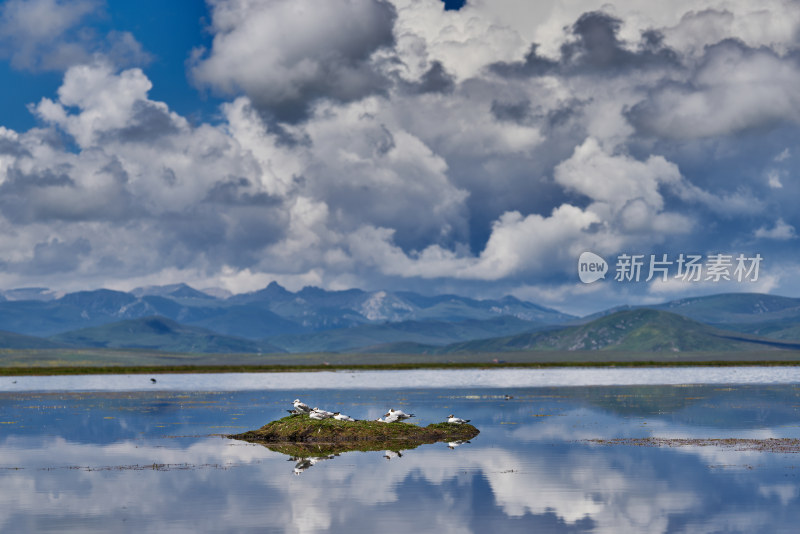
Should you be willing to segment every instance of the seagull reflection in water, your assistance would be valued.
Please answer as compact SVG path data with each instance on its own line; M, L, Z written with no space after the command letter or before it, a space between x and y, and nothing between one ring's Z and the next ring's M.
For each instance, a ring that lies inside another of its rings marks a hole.
M300 475L304 471L324 460L332 459L337 455L326 455L328 456L306 457L290 457L288 461L296 461L295 466L293 471L295 475Z

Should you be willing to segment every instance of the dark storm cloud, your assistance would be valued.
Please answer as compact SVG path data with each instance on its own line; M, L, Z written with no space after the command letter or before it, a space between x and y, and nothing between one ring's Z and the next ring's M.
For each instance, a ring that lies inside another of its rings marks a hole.
M182 268L204 263L215 270L226 265L242 269L254 267L263 256L265 247L276 243L285 237L287 222L284 212L270 201L268 205L256 203L242 203L241 197L233 197L234 204L226 204L222 210L219 203L204 202L186 211L163 214L153 221L160 230L155 236L160 260L165 264Z
M110 162L100 169L100 172L112 176L117 183L122 184L128 183L129 179L129 175L117 157L112 157Z
M764 131L778 126L783 123L800 121L800 100L796 88L800 80L800 61L795 53L782 55L766 47L754 48L737 39L726 39L718 43L706 47L699 61L686 71L680 80L667 81L651 88L642 100L627 110L626 117L639 133L675 139L722 136L755 130Z
M548 110L546 117L546 121L547 127L551 129L561 127L566 125L573 119L577 118L580 114L582 109L585 105L585 102L574 99L564 105L554 109Z
M253 185L249 179L242 177L242 178L219 182L212 187L207 194L203 202L229 206L250 206L273 207L280 205L283 200L263 192L252 194L245 190Z
M0 155L6 155L16 157L30 157L31 155L29 151L20 145L18 141L3 137L0 137Z
M320 72L318 77L298 85L291 96L274 98L262 93L248 93L256 108L266 116L281 122L296 123L306 119L313 104L322 99L328 99L344 103L358 100L371 94L384 93L390 86L390 81L365 60L360 60L333 55L319 59Z
M678 65L678 55L672 50L663 46L663 37L655 30L644 31L638 51L630 51L624 48L624 43L617 38L622 21L605 13L599 12L589 12L582 15L572 27L572 33L577 39L572 42L564 44L561 49L562 62L578 70L602 70L608 72L622 71L631 68L660 68Z
M126 189L127 175L117 160L113 159L98 172L113 179L100 188L88 189L80 186L70 174L78 171L63 164L59 170L44 169L32 172L24 172L15 167L8 168L6 181L0 187L0 213L9 221L18 224L29 224L53 221L75 222L82 221L124 221L136 214L133 198Z
M59 203L54 203L50 209L43 209L38 201L40 192L51 188L74 189L76 183L64 172L56 173L48 168L38 173L26 173L14 167L7 170L6 180L0 187L0 212L8 221L25 224L61 218L64 213Z
M561 47L562 60L568 63L585 66L604 68L624 66L631 64L635 58L635 54L624 49L616 36L623 21L601 12L590 12L582 15L572 27L572 32L578 39L570 43L566 43Z
M489 66L489 70L503 77L512 78L526 78L540 76L553 72L559 66L558 62L539 56L537 52L539 45L534 42L522 62L501 62L495 63Z
M394 137L385 125L381 125L380 129L375 136L370 139L373 149L373 154L377 157L381 157L386 155L390 151L396 147L396 143Z
M193 70L195 80L225 94L245 93L265 116L288 122L297 122L306 118L311 106L321 98L341 102L351 102L372 94L385 92L391 84L371 58L378 49L393 47L394 41L393 28L397 14L393 5L382 0L356 1L350 0L332 0L325 3L286 1L238 6L248 14L231 23L226 15L237 6L225 3L213 3L214 23L223 24L209 53L197 61ZM244 56L251 60L245 64L241 61Z
M531 104L528 100L510 103L502 102L496 100L492 102L491 108L491 112L494 117L501 121L507 121L519 123L522 122L531 115Z
M83 237L70 242L64 242L58 239L53 239L47 242L39 243L34 246L34 254L32 260L21 265L14 265L13 269L21 272L38 275L46 275L73 271L78 268L82 259L91 253L92 249L90 242Z
M422 76L418 82L409 83L401 81L400 84L402 88L411 93L419 94L434 93L447 94L453 92L455 85L455 79L452 75L448 73L443 65L440 61L433 61L430 67Z
M166 109L149 101L137 100L132 107L132 115L130 121L125 127L109 132L113 139L122 142L131 142L146 143L157 142L166 137L179 133L179 129Z
M628 50L618 36L622 20L602 12L587 12L580 16L569 31L574 38L561 46L559 61L554 61L538 55L538 44L533 44L522 62L501 62L490 65L488 70L505 78L524 78L555 74L563 75L600 73L607 74L621 74L631 68L661 68L680 65L678 53L663 45L663 35L655 30L648 30L642 33L641 41L635 51Z

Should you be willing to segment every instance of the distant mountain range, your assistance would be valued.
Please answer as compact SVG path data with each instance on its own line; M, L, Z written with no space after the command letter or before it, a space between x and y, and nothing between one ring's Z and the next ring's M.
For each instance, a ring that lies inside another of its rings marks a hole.
M618 308L581 318L509 296L494 300L479 300L453 295L425 296L410 292L346 290L333 292L310 286L294 293L273 282L262 290L232 296L221 290L200 291L184 284L145 287L125 292L104 289L61 294L40 287L0 291L0 348L106 347L185 352L238 353L277 352L384 352L437 353L521 350L616 350L654 352L715 351L800 349L800 299L760 294L723 294L672 301L654 306Z

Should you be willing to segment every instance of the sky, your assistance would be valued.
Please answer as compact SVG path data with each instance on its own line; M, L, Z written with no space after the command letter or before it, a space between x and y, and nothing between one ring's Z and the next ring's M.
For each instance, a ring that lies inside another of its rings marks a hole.
M507 294L572 313L588 313L621 304L647 304L691 296L734 291L800 296L797 244L800 138L800 3L786 0L565 1L491 0L227 0L190 1L4 0L0 12L0 289L41 286L60 291L187 283L199 289L217 287L236 293L257 290L275 281L294 291L310 284L328 289L402 290L493 298ZM585 284L579 275L579 257L589 251L606 263L605 277ZM688 278L682 263L693 256L702 271ZM642 264L639 280L625 267L626 257Z

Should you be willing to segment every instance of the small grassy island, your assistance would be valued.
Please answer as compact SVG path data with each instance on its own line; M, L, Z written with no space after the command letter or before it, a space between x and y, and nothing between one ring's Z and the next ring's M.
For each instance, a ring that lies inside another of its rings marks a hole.
M227 436L229 438L262 444L273 450L294 456L302 456L310 454L336 454L349 451L404 450L412 449L424 444L443 442L463 442L473 438L479 434L479 430L471 424L436 423L423 427L401 422L388 423L376 421L341 421L333 419L316 420L305 415L291 415L269 423L260 429Z

